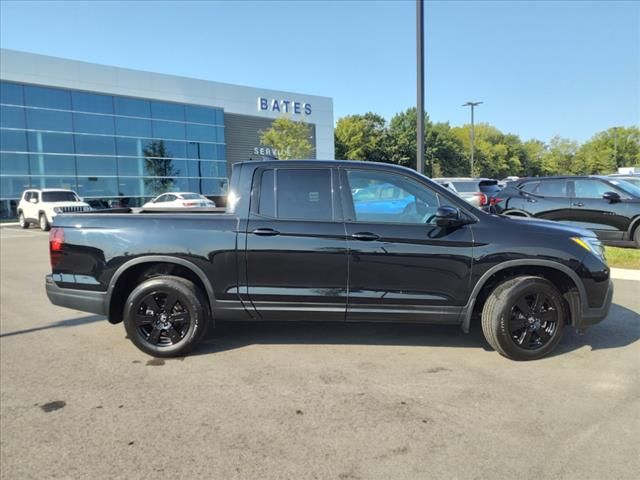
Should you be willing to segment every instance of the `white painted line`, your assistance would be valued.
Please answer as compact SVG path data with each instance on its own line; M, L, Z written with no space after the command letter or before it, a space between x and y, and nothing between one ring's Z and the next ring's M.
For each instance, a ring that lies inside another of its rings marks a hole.
M13 223L13 222L9 223L0 223L0 228L14 226L19 226L19 223L17 222Z
M626 280L633 280L640 281L640 270L629 269L611 268L611 278L615 279Z

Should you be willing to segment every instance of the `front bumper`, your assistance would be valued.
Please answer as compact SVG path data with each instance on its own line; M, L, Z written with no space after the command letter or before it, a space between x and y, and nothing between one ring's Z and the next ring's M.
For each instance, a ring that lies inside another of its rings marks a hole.
M600 322L608 315L612 302L613 293L614 289L613 285L613 281L609 279L604 301L600 307L588 307L583 309L580 321L575 326L578 328L585 328L591 326Z
M63 288L59 287L53 280L51 275L46 275L45 280L46 292L48 297L52 304L59 306L106 316L108 312L107 303L107 293L103 292Z

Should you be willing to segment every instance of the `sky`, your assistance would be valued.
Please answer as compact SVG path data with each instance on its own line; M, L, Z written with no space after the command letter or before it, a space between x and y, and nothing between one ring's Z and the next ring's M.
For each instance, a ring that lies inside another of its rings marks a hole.
M372 111L388 119L416 103L415 1L332 1L138 2L99 1L45 2L3 0L0 4L0 46L6 48L124 67L237 84L333 97L335 118ZM469 123L469 110L460 106L467 101L484 101L476 110L476 122L488 122L506 132L547 141L556 134L583 142L594 134L609 127L640 125L640 2L587 2L425 1L425 107L431 119L457 125Z

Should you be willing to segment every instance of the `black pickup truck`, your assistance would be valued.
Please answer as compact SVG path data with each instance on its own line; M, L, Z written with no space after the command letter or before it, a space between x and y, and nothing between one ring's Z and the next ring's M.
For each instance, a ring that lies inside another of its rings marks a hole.
M51 275L46 276L46 291L53 304L107 316L111 324L123 321L130 340L141 350L158 357L181 356L191 349L214 321L278 320L367 321L458 324L468 333L471 321L480 321L488 343L502 355L518 360L539 359L557 346L566 325L582 330L606 317L614 291L601 245L593 233L547 221L500 217L476 209L447 189L409 169L386 164L338 161L273 161L234 164L226 212L220 213L99 213L58 215L50 233Z

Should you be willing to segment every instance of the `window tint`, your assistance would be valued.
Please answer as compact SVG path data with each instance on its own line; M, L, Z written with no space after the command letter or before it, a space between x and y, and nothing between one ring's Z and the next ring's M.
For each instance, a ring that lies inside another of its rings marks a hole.
M27 175L29 172L29 167L27 154L21 153L2 153L2 157L0 163L0 174L18 174Z
M73 109L78 111L113 114L113 96L97 94L76 91L72 91L72 101Z
M212 108L203 107L190 105L185 106L186 121L191 122L209 124L216 124L216 110Z
M258 204L258 214L275 218L274 186L274 177L273 170L265 170L262 174L260 182L260 189L259 187L260 196Z
M25 128L25 118L24 109L20 107L2 106L0 109L0 126L10 128Z
M526 183L520 187L520 190L524 191L528 193L534 193L537 189L539 182L528 182L530 183Z
M582 198L601 198L605 192L614 191L614 187L598 180L592 179L579 179L574 181L575 197Z
M27 145L25 132L20 130L4 130L4 129L0 131L0 150L4 151L27 152Z
M277 195L277 217L285 219L299 219L332 221L331 175L331 171L327 169L278 169L276 173Z
M173 122L157 120L153 120L152 123L153 135L155 138L168 139L178 139L185 140L185 125L182 123Z
M151 109L149 101L123 97L114 97L115 115L135 116L149 118L151 115Z
M356 221L361 222L390 223L412 223L421 224L434 221L434 216L440 204L440 198L437 193L405 176L394 174L355 169L347 171L347 176L352 197Z
M534 193L543 196L560 197L564 197L568 196L567 185L567 181L563 180L557 180L553 181L543 181L539 183L537 189Z
M77 153L86 154L111 155L115 155L115 145L113 137L88 135L75 135L75 147Z
M152 117L159 119L173 120L184 121L185 117L184 112L184 106L180 104L169 103L167 102L151 101L151 109Z
M217 138L216 127L204 125L186 124L186 130L187 140L194 141L212 142L216 142Z
M108 134L113 135L114 131L114 117L110 116L79 113L73 113L73 124L75 132L84 133Z
M36 154L31 154L29 157L30 173L33 175L64 175L71 176L76 175L76 163L74 155L58 155Z
M471 193L480 191L479 188L479 183L476 181L454 181L453 184L457 192Z
M68 110L71 110L71 96L69 91L59 89L24 85L25 105L30 106Z
M151 120L122 117L115 117L116 135L121 135L134 137L138 136L151 138L152 136Z
M43 192L42 197L44 202L72 202L79 201L78 197L72 192L58 191L52 192Z
M6 82L0 82L0 103L4 104L17 105L23 105L23 89L22 85Z
M57 131L72 132L72 126L71 113L59 111L27 108L26 111L26 117L27 127L32 130L46 130Z
M74 143L72 134L62 133L30 132L28 132L28 144L30 152L61 153L74 153Z

